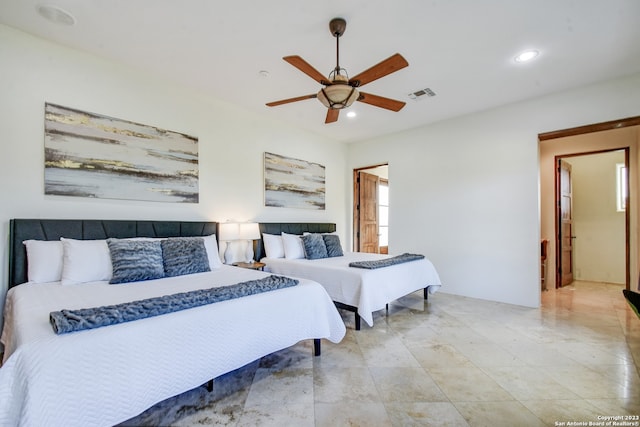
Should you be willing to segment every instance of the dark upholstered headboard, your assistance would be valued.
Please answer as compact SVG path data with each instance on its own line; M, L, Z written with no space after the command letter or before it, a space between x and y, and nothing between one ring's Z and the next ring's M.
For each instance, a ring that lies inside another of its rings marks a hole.
M327 233L336 231L336 223L260 223L259 226L261 233L280 235L283 232L290 234L296 234L301 235L305 232L318 233ZM259 239L254 250L255 254L255 259L259 260L265 256L263 241Z
M84 220L62 219L11 219L10 223L9 240L9 279L8 286L12 287L27 281L27 260L26 249L22 242L29 239L40 240L58 240L62 237L84 240L114 238L149 237L174 237L203 236L217 234L217 222L156 221L118 220Z

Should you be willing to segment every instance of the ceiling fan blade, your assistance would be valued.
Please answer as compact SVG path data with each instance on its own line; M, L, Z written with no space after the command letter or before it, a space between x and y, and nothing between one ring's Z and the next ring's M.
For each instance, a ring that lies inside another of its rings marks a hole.
M311 95L306 95L293 98L286 99L267 103L266 105L271 107L280 105L299 101L308 99L312 99L317 97L317 94L309 94Z
M325 123L326 124L330 123L335 122L338 120L339 113L339 109L333 109L329 108L327 112Z
M409 65L402 55L397 53L388 58L368 69L353 77L348 81L351 86L359 87L399 70Z
M306 74L317 82L324 85L331 85L332 83L323 75L317 70L303 59L299 56L295 55L283 57L284 60Z
M366 93L360 92L360 96L358 101L382 108L397 112L403 108L407 103L392 99Z

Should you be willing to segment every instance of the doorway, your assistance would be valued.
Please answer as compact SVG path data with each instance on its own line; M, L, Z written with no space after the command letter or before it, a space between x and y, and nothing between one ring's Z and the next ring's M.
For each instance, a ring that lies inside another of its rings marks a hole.
M572 284L574 280L625 285L628 266L628 237L627 217L629 148L598 151L591 153L575 153L556 157L556 246L557 250L556 265L556 288L562 287Z
M389 221L389 193L388 164L380 164L361 168L354 169L353 218L353 233L354 251L358 252L379 253L388 253Z
M639 161L638 144L640 140L640 116L617 120L539 134L540 196L540 238L549 240L547 261L549 266L546 281L560 287L561 247L559 240L561 215L558 208L558 160L578 155L600 153L616 150L628 150L625 161L629 187L627 205L624 215L624 252L621 256L624 261L624 286L627 288L638 279L638 247L637 243L638 223L638 167Z

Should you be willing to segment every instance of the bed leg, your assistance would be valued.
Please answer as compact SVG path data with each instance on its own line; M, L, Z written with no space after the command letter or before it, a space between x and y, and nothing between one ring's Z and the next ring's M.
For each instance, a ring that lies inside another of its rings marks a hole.
M206 383L206 388L208 392L212 392L213 390L213 378Z
M428 300L428 287L425 287L424 290L424 300Z
M321 354L321 340L319 339L314 339L314 356L320 356Z
M355 312L355 330L359 331L361 328L361 319L357 310Z

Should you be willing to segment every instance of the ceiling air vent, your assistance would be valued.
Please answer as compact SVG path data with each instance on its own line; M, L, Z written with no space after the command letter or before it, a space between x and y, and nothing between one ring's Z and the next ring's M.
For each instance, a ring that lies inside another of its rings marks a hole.
M418 100L425 99L427 98L436 96L436 94L433 90L429 88L424 88L426 89L421 89L414 92L408 94L409 98L410 98L417 101Z

